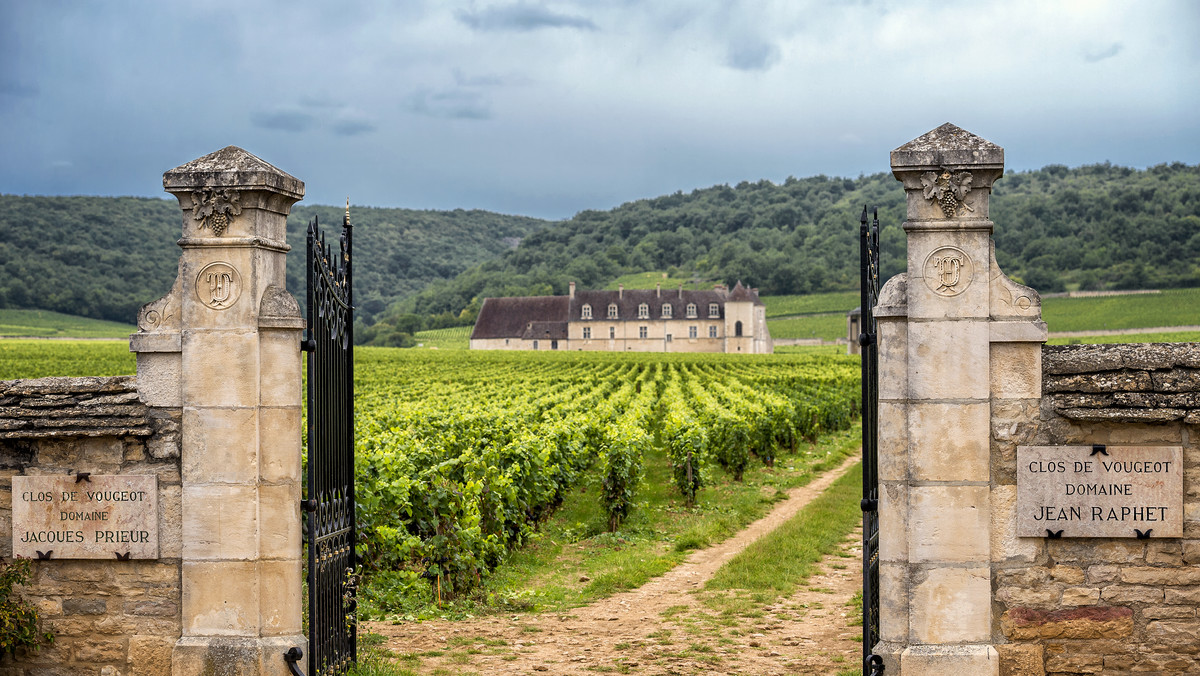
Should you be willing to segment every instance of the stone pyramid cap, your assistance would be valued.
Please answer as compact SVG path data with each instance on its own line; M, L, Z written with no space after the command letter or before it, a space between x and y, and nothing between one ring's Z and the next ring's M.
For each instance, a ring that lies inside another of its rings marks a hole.
M254 155L236 146L228 146L220 150L191 161L164 173L163 178L164 189L168 192L181 192L194 190L231 188L246 189L263 189L284 194L299 200L304 196L304 183Z
M1004 149L951 123L946 123L891 151L891 165L894 170L907 169L934 170L944 168L1004 168Z

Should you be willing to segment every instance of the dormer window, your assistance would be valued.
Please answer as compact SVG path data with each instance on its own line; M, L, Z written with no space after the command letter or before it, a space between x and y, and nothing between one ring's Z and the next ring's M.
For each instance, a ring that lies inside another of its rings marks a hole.
M607 317L610 319L618 319L618 306L615 304L609 304Z
M671 304L667 303L662 305L661 312L662 318L671 318L673 310Z
M716 303L710 303L708 313L710 318L719 318L719 305Z
M686 307L686 314L687 318L697 318L697 306L693 303L689 303Z
M648 319L650 315L649 314L649 306L645 303L641 303L638 308L638 319Z
M592 309L590 304L584 304L581 308L581 319L588 320L592 319Z

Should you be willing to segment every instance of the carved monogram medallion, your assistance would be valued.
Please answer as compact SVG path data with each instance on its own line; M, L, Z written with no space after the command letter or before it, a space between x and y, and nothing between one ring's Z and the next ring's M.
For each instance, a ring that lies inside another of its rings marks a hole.
M973 275L973 264L969 256L963 251L955 247L941 247L930 254L927 258L924 265L924 279L927 286L937 294L948 297L956 296L964 291L971 283Z
M220 190L205 189L193 192L193 219L201 222L199 228L210 227L214 236L221 236L227 228L232 216L240 215L241 211L240 202L240 193L235 190L224 189Z
M196 292L199 299L204 305L212 309L221 310L226 309L236 303L240 295L241 289L241 282L239 272L229 264L224 262L213 262L201 269L196 280Z

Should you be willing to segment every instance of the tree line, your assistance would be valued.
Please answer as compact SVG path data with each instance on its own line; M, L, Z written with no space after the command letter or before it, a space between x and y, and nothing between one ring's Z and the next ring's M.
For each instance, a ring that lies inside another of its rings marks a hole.
M881 226L881 264L885 279L905 268L905 196L900 184L889 174L879 173L854 179L818 176L775 183L765 180L717 186L626 203L609 211L587 211L529 236L516 248L396 303L364 337L385 341L431 317L471 319L484 297L563 294L571 280L586 288L598 288L624 273L657 270L730 284L739 280L766 295L813 293L857 288L859 216L864 205L878 206ZM1138 170L1106 163L1072 168L1054 164L1039 170L1009 173L995 183L991 206L998 262L1009 276L1045 292L1078 289L1174 288L1200 285L1200 167L1175 162Z

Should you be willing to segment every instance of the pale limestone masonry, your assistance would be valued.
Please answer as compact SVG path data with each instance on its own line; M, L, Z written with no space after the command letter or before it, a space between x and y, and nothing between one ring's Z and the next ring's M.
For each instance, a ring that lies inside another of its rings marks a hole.
M34 578L21 594L37 606L44 628L55 633L54 643L36 652L21 650L16 656L0 655L0 673L4 676L32 676L36 674L170 674L171 652L181 632L181 597L180 574L182 539L179 409L151 408L139 401L133 377L46 378L0 382L0 558L12 556L11 486L13 475L69 475L79 473L157 475L159 559L138 561L52 560L34 562Z
M1041 381L1027 372L1040 367L1040 348L1046 334L1037 292L1007 280L994 261L988 206L992 183L1004 172L1002 148L948 123L891 152L892 171L907 193L908 271L886 283L874 314L879 320L881 643L875 647L891 674L1000 674L1000 658L993 641L992 562L995 552L990 463L990 413L995 406L1018 406L1037 412Z
M172 676L288 674L283 652L294 646L308 649L301 625L302 572L300 519L301 405L301 335L304 324L300 309L285 287L286 219L292 205L304 195L303 183L244 150L231 146L164 173L163 187L178 198L182 211L182 252L177 280L168 295L143 307L138 318L139 332L131 337L131 350L137 353L138 390L149 405L182 408L182 635L173 646Z
M1200 417L1200 343L1044 346L1041 379L1045 395L1036 411L1016 406L993 409L992 421L993 496L1003 496L993 516L998 545L994 568L994 638L1002 656L1002 674L1063 676L1067 674L1200 673ZM1015 524L1016 445L1096 445L1180 445L1184 451L1184 537L1142 540L1120 538L1052 539L1011 537Z
M1071 674L1200 673L1200 344L1046 347L1038 293L1008 280L994 263L987 198L1003 167L1003 150L952 125L945 125L892 152L893 173L904 183L908 199L908 271L885 284L875 314L879 319L879 417L881 642L873 649L884 658L888 674L1001 674L1007 676L1064 676ZM1183 448L1183 538L1067 538L1017 537L1017 446L1091 446L1177 446Z

